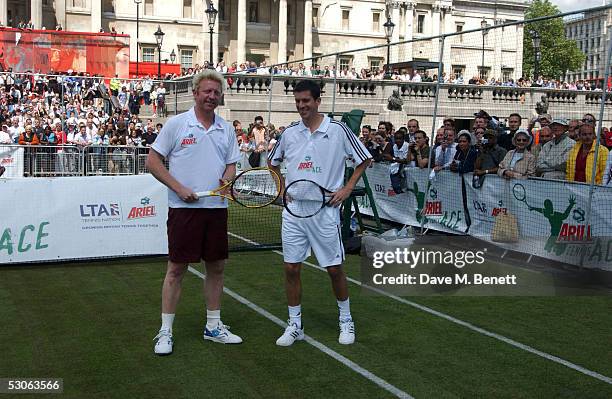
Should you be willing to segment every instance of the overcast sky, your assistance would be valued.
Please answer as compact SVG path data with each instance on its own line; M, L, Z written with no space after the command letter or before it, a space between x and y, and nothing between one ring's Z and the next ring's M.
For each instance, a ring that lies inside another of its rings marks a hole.
M598 6L600 6L603 4L603 0L583 0L579 1L575 0L551 0L551 2L559 7L562 12L566 12L581 9ZM608 2L611 0L607 0Z

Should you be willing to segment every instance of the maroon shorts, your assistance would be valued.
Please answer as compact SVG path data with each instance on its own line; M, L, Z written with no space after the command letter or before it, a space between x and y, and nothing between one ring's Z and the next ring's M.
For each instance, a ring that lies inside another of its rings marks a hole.
M226 208L211 209L193 208L169 208L167 225L169 256L170 261L177 263L193 263L203 261L216 261L228 258L228 246L227 223L228 213Z

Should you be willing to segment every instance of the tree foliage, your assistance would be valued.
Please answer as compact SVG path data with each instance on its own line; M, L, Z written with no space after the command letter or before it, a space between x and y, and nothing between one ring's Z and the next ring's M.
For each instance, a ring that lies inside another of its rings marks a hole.
M586 57L579 49L575 41L566 39L563 20L561 17L532 23L524 25L523 56L523 74L533 78L534 69L535 53L532 39L535 31L539 33L540 39L540 48L541 56L538 69L540 75L550 79L560 79L567 71L580 70ZM548 0L533 0L525 14L525 20L559 14L560 10Z

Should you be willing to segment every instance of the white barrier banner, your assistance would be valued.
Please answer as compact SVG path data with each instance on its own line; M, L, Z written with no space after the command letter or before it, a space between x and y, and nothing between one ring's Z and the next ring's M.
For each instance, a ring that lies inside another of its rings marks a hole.
M380 218L414 226L421 226L422 221L426 228L447 232L463 234L467 230L466 215L461 198L461 181L456 174L448 172L440 172L435 179L430 180L426 170L411 168L405 169L406 175L405 183L402 188L403 193L396 194L391 186L389 168L387 164L374 163L372 167L367 169L366 173L376 204ZM367 197L361 197L358 202L360 209L365 214L374 215Z
M612 270L612 188L597 186L594 192L591 223L586 226L586 213L590 187L583 184L534 179L528 180L508 180L492 175L486 177L481 188L473 188L471 173L464 176L464 186L459 175L446 171L439 172L434 179L430 180L426 170L407 168L403 193L396 194L391 187L388 166L384 164L375 164L366 171L379 215L383 219L419 227L423 221L426 228L458 234L467 234L491 242L493 230L501 215L510 215L505 221L516 219L517 242L494 242L499 246L516 251L576 265L582 263L586 267ZM363 214L374 215L368 199L362 196L357 202Z
M150 175L136 175L134 176L108 177L97 176L48 179L44 178L10 179L0 179L0 264L70 259L139 255L167 254L166 226L167 212L167 189Z
M24 150L22 147L10 146L4 146L0 145L0 166L5 166L5 171L2 177L5 178L20 178L24 176Z
M487 176L482 187L477 190L471 186L471 175L466 175L467 203L470 210L472 224L468 234L491 242L493 230L501 215L510 214L518 229L518 241L495 243L504 248L576 265L580 265L582 257L583 266L588 267L612 270L612 207L609 202L612 197L612 188L596 186L592 204L592 216L589 226L586 221L589 193L589 185L559 181L531 179L527 180L508 180L493 176Z

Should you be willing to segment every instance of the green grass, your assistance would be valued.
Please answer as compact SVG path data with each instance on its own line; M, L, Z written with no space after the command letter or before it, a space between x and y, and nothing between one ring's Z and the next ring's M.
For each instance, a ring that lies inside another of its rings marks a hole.
M190 273L186 277L174 329L176 344L173 356L161 358L152 355L153 337L159 327L160 288L165 268L164 260L132 261L32 267L5 267L0 270L0 317L4 321L0 336L3 346L0 376L64 377L65 397L123 398L128 397L278 397L388 397L389 393L302 341L289 348L280 348L273 344L282 329L224 294L222 319L246 340L241 346L225 346L201 340L204 317L200 278ZM325 273L306 267L302 274L304 287L303 308L305 333L415 397L566 397L611 398L612 386L585 375L385 297L363 295L358 287L350 285L352 310L357 324L357 344L347 347L337 344L337 308ZM607 375L612 375L610 297L485 298L421 297L413 300ZM280 318L287 318L280 256L269 252L233 253L226 269L226 286ZM358 257L348 257L347 272L358 278Z

